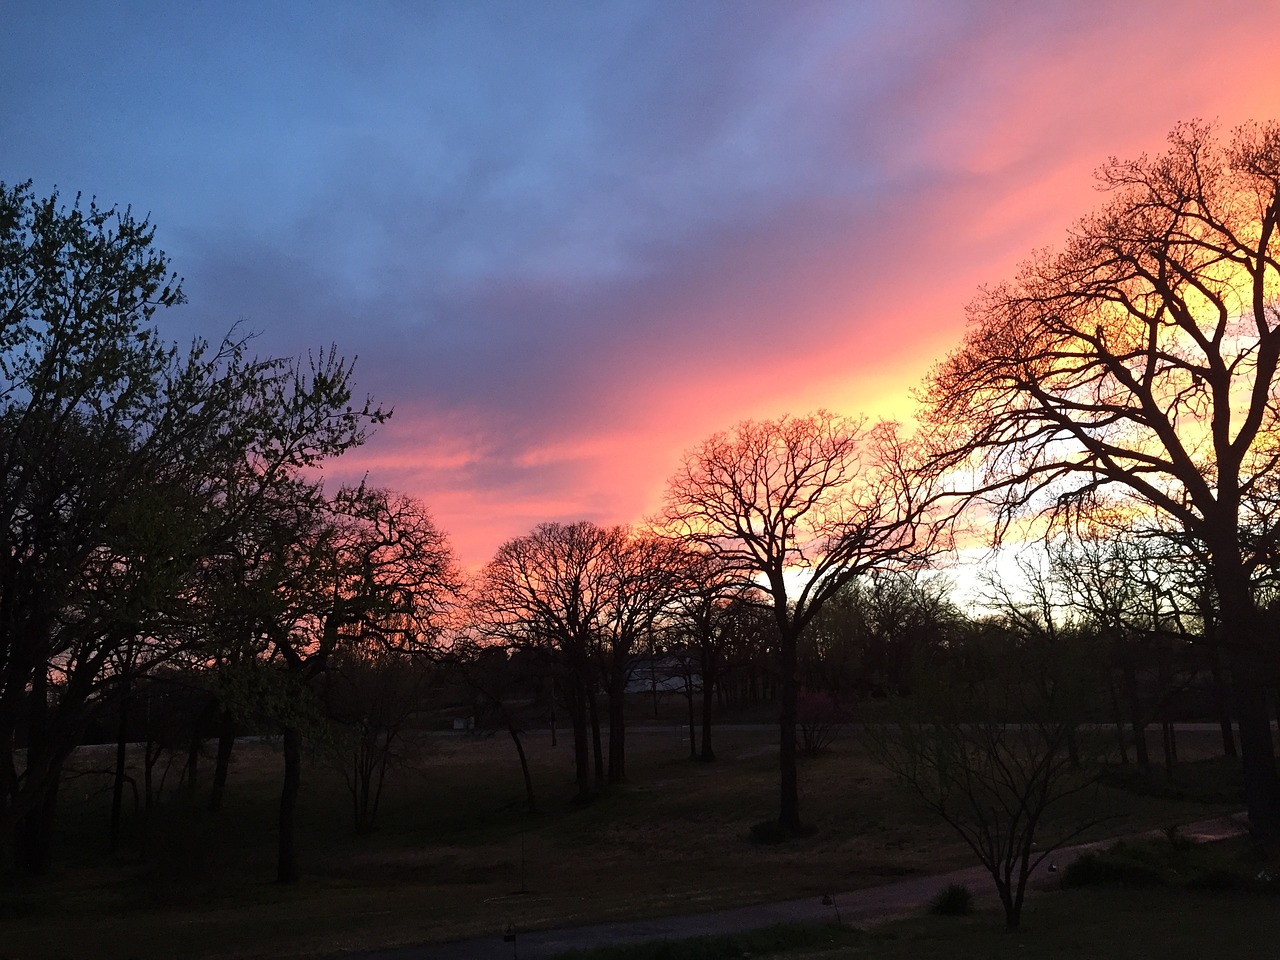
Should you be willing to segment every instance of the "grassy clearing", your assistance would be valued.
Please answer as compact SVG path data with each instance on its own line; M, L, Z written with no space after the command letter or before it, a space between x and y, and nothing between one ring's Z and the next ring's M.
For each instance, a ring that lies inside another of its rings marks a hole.
M544 811L532 818L523 811L523 788L513 749L504 738L430 737L418 769L402 771L389 786L376 834L353 836L341 783L316 761L305 774L300 835L304 881L288 888L273 884L275 803L280 759L264 744L240 750L225 808L217 817L175 794L154 810L129 817L128 855L112 859L105 851L109 797L92 774L69 780L62 794L56 866L38 883L10 879L0 889L0 957L284 957L496 933L510 923L526 929L683 912L847 890L969 864L973 859L944 826L921 811L849 739L802 766L802 814L816 829L814 836L768 847L747 841L750 826L774 814L777 793L774 734L766 728L720 729L716 764L691 763L679 731L636 729L628 738L630 785L613 789L585 808L572 804L571 746L552 748L546 733L531 735L528 745ZM1103 786L1093 799L1112 815L1096 837L1197 820L1233 806L1234 802L1201 803L1184 796L1142 795L1123 786ZM87 770L103 762L86 755L76 761Z

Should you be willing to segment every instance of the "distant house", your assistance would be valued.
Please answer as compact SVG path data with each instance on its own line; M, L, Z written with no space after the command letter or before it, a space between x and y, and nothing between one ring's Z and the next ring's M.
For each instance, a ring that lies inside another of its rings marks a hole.
M629 677L625 690L630 693L673 692L684 693L688 683L695 690L701 690L701 677L698 671L681 658L668 655L644 655L633 658L629 668Z

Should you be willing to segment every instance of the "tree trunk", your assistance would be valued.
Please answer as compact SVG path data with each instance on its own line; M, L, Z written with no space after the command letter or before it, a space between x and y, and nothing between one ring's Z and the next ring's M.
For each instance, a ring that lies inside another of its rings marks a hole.
M221 809L224 798L230 763L236 738L236 725L233 716L229 710L223 710L220 721L218 745L213 778L210 794L209 806L210 812L216 812Z
M363 740L353 755L354 770L353 770L358 796L355 828L357 833L366 833L372 828L371 801L375 761L370 751L376 749L376 745Z
M128 719L128 711L130 700L127 680L120 702L119 707L115 764L109 834L109 852L115 854L119 851L122 813L123 792L126 772Z
M203 739L198 732L194 732L189 740L186 766L183 777L187 790L194 795L197 788L198 780L199 759L203 743Z
M626 782L625 743L625 676L620 684L615 684L608 694L609 734L608 783L619 784Z
M606 781L606 769L603 755L598 697L594 689L588 687L586 693L592 740L592 750L594 762L595 780L597 787L602 786Z
M301 733L294 727L285 727L283 737L284 775L279 808L277 881L281 883L295 883L299 877L296 855L296 842L295 833L297 800L300 792L301 768Z
M1216 579L1220 604L1222 638L1233 654L1230 669L1234 689L1239 731L1244 789L1250 832L1255 841L1268 853L1280 852L1280 784L1277 780L1271 718L1267 700L1267 680L1272 674L1271 665L1264 653L1263 633L1258 624L1248 584L1241 575L1239 583L1220 572Z
M1232 726L1229 691L1223 675L1222 662L1222 650L1215 637L1211 642L1210 661L1216 710L1223 748L1223 755L1227 757L1237 757L1238 753Z
M20 872L36 876L44 874L47 869L52 837L52 824L55 811L61 764L55 760L48 727L48 688L47 665L41 662L32 673L31 691L29 696L27 770L49 769L48 787L43 797L14 823L13 844L15 865Z
M575 777L577 786L577 801L586 802L591 798L589 740L586 701L580 682L574 680L567 685L566 696L566 704L569 711L573 730L574 746Z
M1162 743L1167 780L1172 781L1174 774L1174 769L1177 763L1176 735L1173 724L1166 719L1162 719L1161 724Z
M704 653L701 660L702 703L701 708L702 741L700 759L707 762L715 760L711 737L714 697L716 684L715 680L714 653L710 654Z
M53 826L59 783L56 776L41 801L17 821L14 836L15 864L21 872L34 876L42 876L47 870L52 841Z
M1116 733L1118 752L1121 764L1127 766L1130 762L1128 754L1124 731L1124 723L1117 693L1114 682L1109 679L1107 684L1110 696L1114 728Z
M784 833L799 833L801 826L799 813L796 734L797 728L797 637L792 633L786 633L780 644L780 663L781 667L779 727L780 735L780 808L778 824Z
M697 759L696 721L694 705L694 691L692 687L692 672L687 661L684 678L685 684L684 695L686 699L687 713L688 740L690 755L690 759Z
M1276 780L1274 748L1265 688L1256 671L1261 669L1260 658L1251 651L1239 651L1236 668L1232 671L1235 688L1245 797L1251 835L1269 851L1279 846L1280 835L1276 806Z
M517 750L526 792L526 804L527 810L530 814L537 813L537 805L531 773L526 753L524 749L519 730L504 709L503 713L509 733Z
M1150 774L1150 760L1145 731L1145 725L1142 714L1135 667L1131 659L1127 655L1122 666L1125 692L1130 718L1130 723L1134 740L1136 763L1144 774Z

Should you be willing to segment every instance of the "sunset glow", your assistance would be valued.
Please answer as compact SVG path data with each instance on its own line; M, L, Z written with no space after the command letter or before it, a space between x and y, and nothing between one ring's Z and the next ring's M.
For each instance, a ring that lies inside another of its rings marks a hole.
M1280 117L1280 5L1238 2L689 3L262 4L19 4L0 33L0 179L149 211L190 302L157 318L166 337L219 336L238 321L261 334L261 351L297 355L334 343L357 360L358 385L397 412L369 444L331 467L334 482L361 478L423 499L469 569L485 563L502 542L544 521L634 523L655 510L683 451L740 420L822 409L902 420L913 416L912 389L963 334L965 305L983 284L1007 278L1033 249L1060 244L1072 222L1102 203L1091 173L1108 158L1159 152L1176 122L1200 117L1222 126Z

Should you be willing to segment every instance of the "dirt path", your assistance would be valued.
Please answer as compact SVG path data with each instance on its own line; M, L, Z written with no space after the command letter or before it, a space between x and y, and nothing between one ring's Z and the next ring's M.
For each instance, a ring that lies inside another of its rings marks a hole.
M984 868L974 867L834 895L829 906L818 897L748 906L701 914L663 917L548 930L517 932L515 942L505 941L500 934L489 937L344 955L355 960L506 960L541 960L574 949L731 933L790 923L834 921L838 918L844 922L878 920L920 911L941 889L952 883L966 884L979 896L994 896L994 884ZM1179 828L1182 836L1197 842L1210 842L1242 834L1246 828L1244 813L1192 823ZM1032 885L1049 880L1048 863L1065 864L1083 852L1111 845L1116 838L1061 849L1033 873ZM1160 830L1130 837L1161 837Z

